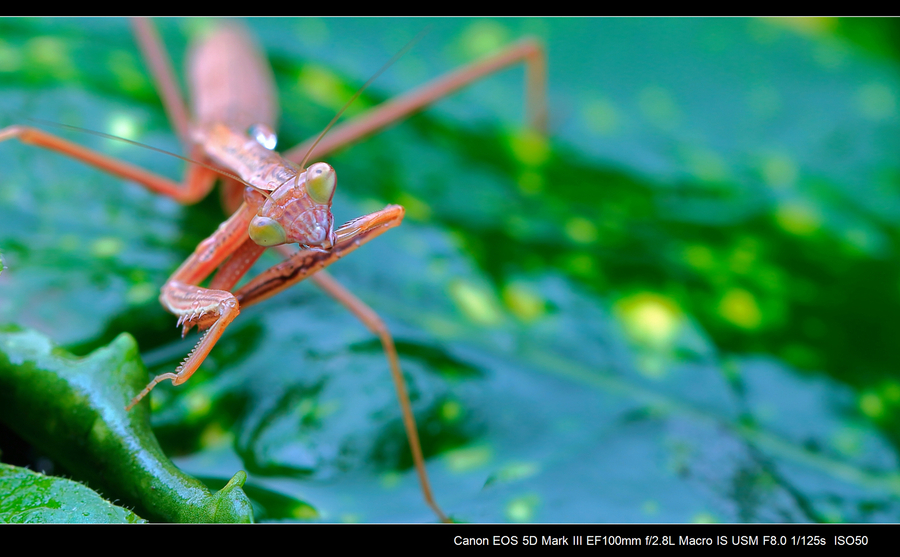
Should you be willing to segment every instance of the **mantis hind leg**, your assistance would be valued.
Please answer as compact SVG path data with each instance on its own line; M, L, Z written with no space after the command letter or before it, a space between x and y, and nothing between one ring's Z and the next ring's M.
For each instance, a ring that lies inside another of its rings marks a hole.
M309 277L315 284L353 313L369 330L379 338L388 361L392 378L401 408L404 425L409 442L413 460L425 500L442 522L451 522L437 504L432 491L425 466L424 458L406 385L400 366L399 357L392 336L383 320L375 311L343 286L324 270Z
M507 47L492 55L464 66L437 78L413 90L393 98L350 120L337 125L316 145L313 151L309 153L315 138L305 141L284 153L284 157L298 163L309 155L309 160L319 160L327 154L379 131L415 113L474 82L518 63L526 65L525 88L525 103L529 127L543 133L547 130L547 99L546 54L542 45L534 39L526 39Z
M155 27L149 19L143 18L133 18L132 23L139 47L145 60L162 101L169 120L184 146L189 145L189 117L170 59L166 52Z
M398 353L392 336L382 318L371 308L322 269L308 276L315 284L353 313L380 341L389 364L389 368L401 408L402 417L414 464L425 501L442 522L451 522L436 501L429 480L416 424L405 380L402 374ZM287 246L279 246L276 250L288 259L297 253ZM259 300L251 298L247 300L247 306ZM240 291L237 298L242 299Z

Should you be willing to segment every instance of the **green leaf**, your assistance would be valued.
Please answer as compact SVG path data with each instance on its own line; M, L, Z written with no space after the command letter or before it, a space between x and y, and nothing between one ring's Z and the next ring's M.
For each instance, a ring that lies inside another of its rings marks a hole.
M121 335L108 347L97 350L86 358L77 358L53 346L45 337L33 332L8 329L0 332L0 418L22 437L36 445L72 472L111 498L123 500L154 520L189 522L252 522L252 508L241 488L247 475L240 471L220 492L213 494L199 481L183 473L164 455L150 429L146 404L126 413L125 406L144 384L146 372L138 356L134 340L126 334ZM30 509L11 507L6 512L19 513ZM86 520L76 514L72 521ZM21 493L21 501L27 501L26 493ZM62 520L58 512L53 520Z
M66 479L51 477L13 466L0 464L0 489L5 495L0 504L0 523L141 523L146 522L131 511L112 504L102 498L99 494L80 484Z

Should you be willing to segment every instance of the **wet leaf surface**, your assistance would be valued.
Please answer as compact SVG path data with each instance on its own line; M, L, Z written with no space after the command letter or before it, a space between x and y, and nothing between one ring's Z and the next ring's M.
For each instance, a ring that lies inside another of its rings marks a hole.
M129 510L110 504L99 495L79 483L64 479L47 476L9 465L0 464L0 487L6 495L0 505L0 523L139 523L144 521Z
M854 43L857 31L832 20L775 21L738 19L366 20L251 20L276 72L282 105L281 147L317 134L355 89L429 22L433 30L364 94L360 106L372 105L524 35L538 35L548 48L551 132L546 142L522 131L522 70L506 71L369 140L328 157L339 177L334 211L340 223L393 202L408 207L405 223L332 267L335 276L382 315L398 342L438 501L457 520L477 522L897 521L900 514L897 460L899 388L895 344L900 293L897 55L889 46ZM159 386L153 393L153 425L165 451L183 470L213 483L247 470L247 491L259 506L258 519L399 522L433 521L412 472L387 365L378 343L351 315L310 285L301 285L241 313L198 373L184 387ZM0 145L0 320L32 327L83 355L125 331L135 336L150 373L170 372L190 349L155 299L167 276L223 218L215 196L187 208L48 152L6 141ZM0 104L6 125L34 117L122 135L171 151L179 151L125 24L115 20L3 20L0 24ZM67 137L174 178L183 163L81 133ZM187 38L203 21L162 21L161 32L180 69Z

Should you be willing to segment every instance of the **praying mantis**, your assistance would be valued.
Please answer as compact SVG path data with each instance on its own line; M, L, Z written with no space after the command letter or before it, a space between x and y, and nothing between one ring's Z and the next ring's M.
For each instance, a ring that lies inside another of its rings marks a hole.
M175 317L184 334L194 327L206 332L179 368L156 376L128 407L136 406L161 381L183 384L195 373L226 329L242 309L266 299L308 278L356 315L380 340L397 392L414 462L426 503L443 522L448 520L432 493L394 340L379 316L322 269L403 221L404 209L395 204L335 227L330 210L339 172L320 159L332 151L380 130L463 86L493 72L523 61L527 65L530 121L536 128L544 127L544 55L537 42L522 42L375 108L353 120L337 125L315 145L315 137L278 156L268 141L276 124L275 93L271 75L252 38L236 24L223 25L191 50L192 116L188 115L164 48L149 21L135 20L135 34L171 122L188 158L202 164L190 164L182 185L27 125L0 129L0 141L12 139L54 150L186 204L203 199L225 171L224 206L231 216L189 256L161 288L160 302ZM267 247L279 249L288 259L235 287ZM283 249L285 243L301 245L299 253ZM207 287L200 286L212 275ZM240 67L239 74L228 73Z

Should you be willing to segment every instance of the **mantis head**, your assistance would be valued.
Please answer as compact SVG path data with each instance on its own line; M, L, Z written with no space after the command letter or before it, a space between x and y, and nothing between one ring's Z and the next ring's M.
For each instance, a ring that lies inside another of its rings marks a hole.
M305 249L328 251L334 246L335 238L331 208L332 200L336 185L336 174L333 168L326 163L320 162L311 165L306 171L282 184L263 199L263 194L248 188L245 198L248 202L258 206L257 214L251 221L248 232L252 240L259 245L269 247L289 243L296 243Z

